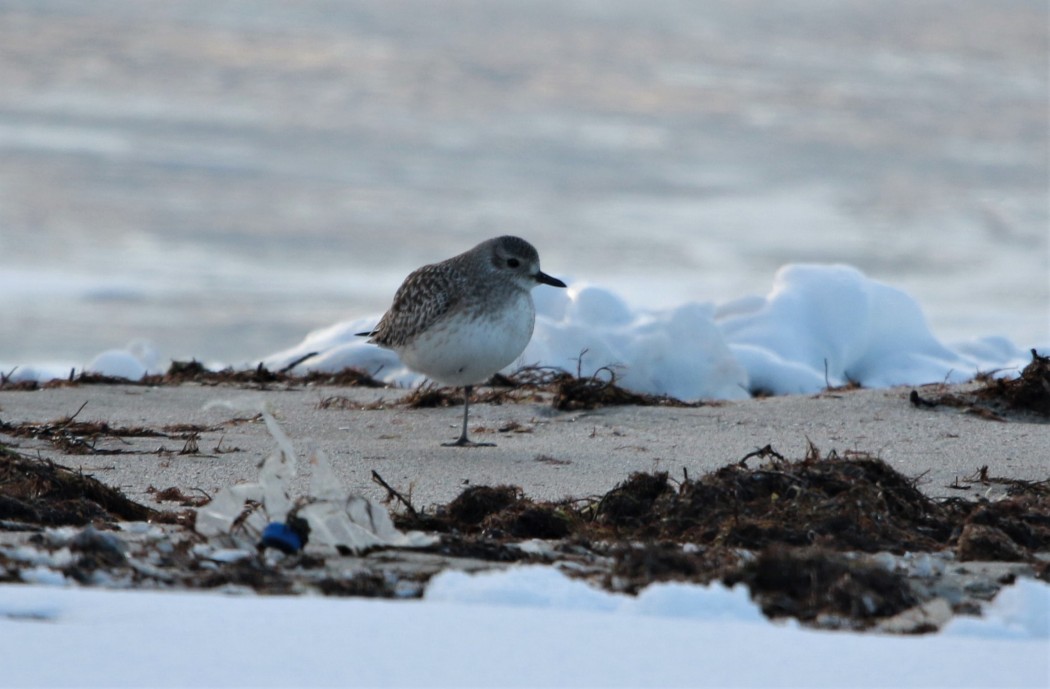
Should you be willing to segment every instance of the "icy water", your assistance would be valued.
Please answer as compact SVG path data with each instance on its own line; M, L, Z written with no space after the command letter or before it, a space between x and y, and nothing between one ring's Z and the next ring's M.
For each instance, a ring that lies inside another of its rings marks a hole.
M538 245L546 272L611 287L637 306L668 306L687 301L720 302L768 290L777 267L790 262L844 262L916 296L937 334L948 341L1003 334L1023 347L1050 342L1047 6L1042 0L995 2L963 0L808 0L804 2L261 2L23 1L0 3L0 363L84 362L100 351L145 336L166 356L237 363L295 344L309 329L382 310L407 272L500 233L520 234Z

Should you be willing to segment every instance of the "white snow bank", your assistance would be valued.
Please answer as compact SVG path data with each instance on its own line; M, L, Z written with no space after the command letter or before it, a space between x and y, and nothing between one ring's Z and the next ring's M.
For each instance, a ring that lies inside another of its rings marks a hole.
M740 399L758 391L775 394L808 394L852 381L867 387L967 381L980 371L1017 370L1029 361L1029 354L999 336L948 347L931 333L919 305L906 292L869 278L853 267L838 265L788 265L778 271L769 295L745 297L720 306L692 302L667 310L632 310L617 293L579 281L562 290L540 286L532 292L538 309L534 337L518 361L507 370L534 363L592 375L604 367L613 368L620 384L635 391L669 395L682 399ZM404 366L393 352L375 346L355 334L372 329L381 316L377 314L312 331L300 344L261 359L270 370L281 370L298 361L296 372L334 372L350 366L361 369L388 383L407 386L420 384L425 378ZM103 374L136 379L156 369L156 351L140 342L123 349L102 353L85 369ZM50 369L22 369L15 379L50 375ZM254 368L258 360L242 364Z
M886 387L894 385L970 381L981 369L1010 364L1010 357L1021 358L1020 351L1005 352L1007 360L986 361L951 350L933 337L919 306L907 293L864 276L859 270L848 266L791 265L778 270L771 293L764 300L743 302L723 308L720 324L727 341L750 373L752 389L763 389L775 394L808 393L854 381L866 387Z
M619 296L607 289L585 283L572 283L567 290L536 288L537 321L534 337L516 365L539 364L592 375L601 367L613 367L620 384L636 391L670 395L682 399L741 399L753 390L777 394L808 394L853 381L868 387L966 381L982 370L1023 367L1029 356L1003 338L987 338L953 349L938 341L930 330L918 304L905 292L871 279L853 267L837 265L789 265L778 271L768 296L743 298L719 307L694 302L663 311L631 310ZM403 366L392 352L370 345L353 333L369 330L378 320L378 315L317 330L296 346L263 359L265 366L279 369L313 352L319 353L299 364L298 370L335 371L347 366L360 367L386 382L412 385L424 379Z

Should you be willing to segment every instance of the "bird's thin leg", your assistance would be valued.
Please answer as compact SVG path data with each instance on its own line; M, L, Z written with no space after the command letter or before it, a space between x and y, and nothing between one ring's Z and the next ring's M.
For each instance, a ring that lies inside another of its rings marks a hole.
M450 447L466 447L495 446L495 443L477 443L469 440L468 435L469 401L472 390L472 385L464 386L464 411L461 435L456 442L448 443L443 443L443 446Z
M464 394L464 410L461 435L458 441L458 444L463 445L470 444L468 437L468 435L469 402L473 387L468 385L463 388Z

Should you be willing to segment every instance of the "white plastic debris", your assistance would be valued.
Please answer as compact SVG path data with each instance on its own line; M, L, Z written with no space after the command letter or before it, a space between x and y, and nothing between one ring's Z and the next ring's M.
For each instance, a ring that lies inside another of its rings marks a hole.
M261 483L245 483L225 488L220 491L211 502L198 509L195 527L197 532L206 537L210 538L225 534L229 534L234 522L243 511L247 501L261 501L263 493Z
M294 500L290 492L290 481L297 475L298 461L291 442L270 413L263 411L262 416L278 447L266 460L260 471L258 482L239 484L222 489L209 504L197 509L196 531L207 538L231 537L243 543L245 537L256 541L271 523L290 523L293 517L305 520L309 527L309 545L359 552L378 546L423 547L433 544L438 538L419 532L403 533L395 527L386 509L367 497L348 493L336 474L322 449L311 447L309 463L311 478L308 495ZM262 508L253 510L243 521L239 521L249 502L260 504Z
M310 464L311 470L310 503L299 509L298 516L307 520L311 529L310 536L311 542L358 551L381 545L404 547L424 547L435 542L437 538L418 532L403 533L395 527L386 509L365 496L348 494L333 469L324 451L316 446L311 448Z
M209 560L222 563L231 563L240 561L252 557L252 552L248 550L236 548L225 548L212 551L208 556Z

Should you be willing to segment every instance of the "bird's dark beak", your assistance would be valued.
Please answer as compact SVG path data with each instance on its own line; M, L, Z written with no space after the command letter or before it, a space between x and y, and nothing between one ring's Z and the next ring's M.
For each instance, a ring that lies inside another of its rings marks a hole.
M535 276L536 281L540 283L556 287L565 288L566 284L562 281L558 279L540 271Z

